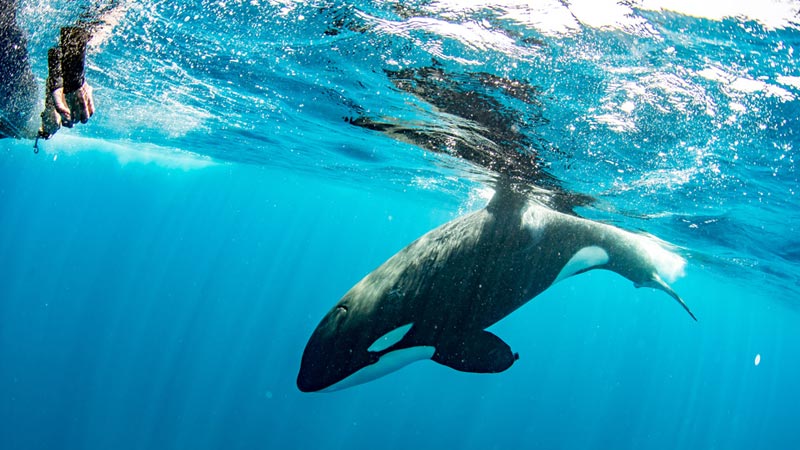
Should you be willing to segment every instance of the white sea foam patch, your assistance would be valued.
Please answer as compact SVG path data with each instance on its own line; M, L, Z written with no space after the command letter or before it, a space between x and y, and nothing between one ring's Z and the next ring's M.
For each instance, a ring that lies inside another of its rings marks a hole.
M535 2L523 0L440 0L431 4L428 8L439 14L455 16L465 12L474 13L484 9L491 9L501 12L501 18L513 21L525 26L538 30L544 34L553 35L571 34L580 30L580 24L572 13L559 0L542 0Z
M768 28L775 29L790 27L797 27L798 23L797 15L800 11L800 3L790 0L763 0L759 1L747 0L640 0L634 3L634 7L647 10L666 10L690 16L715 20L722 20L728 18L740 18L755 21Z
M793 27L797 28L800 23L798 16L800 9L798 2L789 0L766 0L757 2L752 0L635 0L627 3L616 0L573 0L569 2L554 0L437 0L427 7L437 13L457 17L459 13L490 9L501 12L501 17L550 35L578 34L583 26L601 29L618 29L637 34L658 34L647 20L637 14L637 10L670 11L683 15L719 21L728 18L738 18L755 21L770 29Z
M412 40L415 32L422 31L459 41L470 49L481 51L493 50L519 56L528 56L534 54L531 49L518 47L513 39L503 32L494 30L492 25L487 21L467 21L459 23L453 23L449 21L426 17L415 17L402 21L393 21L374 17L359 11L358 15L368 23L372 24L379 33L383 33L401 36ZM437 56L446 57L441 48L441 42L427 42L419 41L419 44ZM460 59L463 64L479 64L481 61L472 61L461 58L450 57L450 59Z
M547 35L562 35L580 32L582 27L640 30L647 26L646 20L635 15L632 9L616 0L573 0L568 3L556 0L541 0L533 2L525 0L440 0L431 4L429 8L444 15L458 16L458 12L474 12L484 9L490 9L501 12L501 17L535 29Z
M186 170L200 169L218 164L207 156L200 155L180 149L164 147L152 144L145 144L122 141L110 141L71 135L65 133L61 133L48 142L40 142L40 147L44 152L54 155L54 159L60 154L75 154L81 152L94 151L113 154L121 165L134 164L152 164L167 168Z
M785 85L791 86L795 88L800 89L800 77L794 76L778 76L777 79L778 82Z
M569 9L576 18L584 25L594 28L603 28L624 29L632 31L636 30L640 30L647 27L647 21L643 18L634 15L633 10L622 2L614 0L573 0L568 3ZM654 33L651 29L650 32Z
M745 94L762 93L771 96L777 97L785 101L791 101L796 98L792 93L780 87L760 79L755 79L743 77L728 73L719 67L710 66L696 72L697 75L709 80L718 82L724 85L728 90L729 94ZM782 82L780 76L777 81Z

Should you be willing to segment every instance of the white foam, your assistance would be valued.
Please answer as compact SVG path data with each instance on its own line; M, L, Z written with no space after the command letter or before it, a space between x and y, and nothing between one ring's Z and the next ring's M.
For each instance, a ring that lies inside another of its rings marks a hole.
M580 24L572 13L557 0L547 0L534 3L523 1L510 1L502 2L502 6L498 3L496 7L503 11L502 19L510 20L538 31L546 35L561 35L572 34L580 31ZM460 3L462 0L453 0L453 3Z
M121 165L134 164L151 164L167 168L186 170L205 168L217 164L211 158L175 148L169 148L151 144L145 144L120 141L109 141L100 139L77 136L62 132L50 141L39 143L40 148L46 153L54 155L54 160L58 154L74 154L93 151L112 154Z
M739 76L725 72L724 70L718 67L708 67L696 72L697 75L709 80L718 82L722 84L733 94L747 94L762 93L773 97L777 97L785 101L789 101L794 100L795 96L790 92L777 85L771 84L763 80ZM777 82L784 84L790 84L785 82L787 77L778 77Z
M800 77L796 76L778 76L777 79L778 82L785 85L791 86L795 88L800 89Z
M573 0L569 2L569 9L582 24L594 28L602 28L627 29L631 30L640 28L646 24L645 19L635 16L632 9L618 1L612 0Z
M800 9L797 2L782 0L764 0L760 1L744 0L640 0L634 4L638 9L651 10L664 10L676 12L685 15L719 21L728 18L740 18L755 21L770 29L778 29L797 25L796 17Z
M429 17L415 17L400 21L393 21L372 16L362 12L358 12L359 17L374 26L377 32L401 36L414 40L415 32L422 31L458 41L467 47L477 51L493 50L522 56L533 54L531 49L517 46L514 40L502 31L495 31L488 22L465 21L460 23ZM439 56L446 56L441 49L441 44L437 41L416 41L426 50ZM476 64L480 62L450 56L449 59L457 59L466 64Z
M737 18L757 22L770 30L797 26L800 7L797 2L785 0L769 0L757 2L750 0L636 0L627 4L614 0L573 0L569 2L554 0L541 0L534 2L526 0L440 0L432 3L426 8L446 17L456 18L468 13L489 9L499 12L502 18L537 30L545 35L565 35L579 33L583 27L624 30L636 34L658 34L646 19L636 14L636 10L669 11L688 16L718 21L730 18Z

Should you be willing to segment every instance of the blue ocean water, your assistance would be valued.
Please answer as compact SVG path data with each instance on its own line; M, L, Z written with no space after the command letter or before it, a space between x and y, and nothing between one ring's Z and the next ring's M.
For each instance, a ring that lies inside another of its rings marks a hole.
M792 449L800 447L800 350L797 137L800 87L798 3L716 5L717 10L660 2L468 2L187 2L143 1L127 5L114 30L89 56L87 77L95 87L99 113L89 124L61 131L34 155L30 141L0 140L0 449L218 449L289 448ZM592 199L574 208L580 215L653 234L675 246L688 263L685 276L672 284L700 319L695 323L663 292L637 288L614 272L594 271L559 283L490 329L520 353L520 360L504 374L464 374L425 360L369 383L331 394L303 394L294 386L304 346L320 319L353 284L411 241L439 225L485 205L487 180L515 154L529 155L528 165L507 163L551 195L566 191ZM62 17L76 13L73 2L30 2L19 5L35 74L44 78L46 51ZM483 138L500 145L473 146Z

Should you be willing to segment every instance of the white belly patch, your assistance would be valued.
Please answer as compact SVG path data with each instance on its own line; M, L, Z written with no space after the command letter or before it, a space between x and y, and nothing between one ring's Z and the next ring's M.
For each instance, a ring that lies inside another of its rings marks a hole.
M603 248L596 246L589 246L581 249L573 255L559 273L553 283L554 284L579 272L607 263L610 259L607 253Z
M398 350L382 355L376 363L367 366L352 374L348 377L333 385L322 390L322 392L331 392L371 381L401 368L413 362L426 359L430 359L434 354L436 350L433 346L417 346Z

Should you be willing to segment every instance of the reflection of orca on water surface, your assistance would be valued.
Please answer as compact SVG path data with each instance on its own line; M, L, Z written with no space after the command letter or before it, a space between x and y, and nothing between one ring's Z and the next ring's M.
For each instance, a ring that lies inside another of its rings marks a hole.
M421 237L395 255L355 285L324 318L313 333L305 349L297 382L299 389L306 392L337 390L377 378L416 360L430 359L460 371L484 373L502 372L510 367L517 357L506 343L485 329L503 318L560 280L595 268L611 270L631 280L637 287L646 286L663 290L676 300L694 317L682 300L665 282L681 275L685 262L681 257L668 251L653 238L625 231L615 227L554 211L509 188L500 187L486 208L444 224Z

